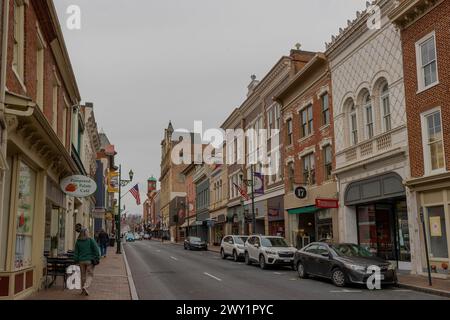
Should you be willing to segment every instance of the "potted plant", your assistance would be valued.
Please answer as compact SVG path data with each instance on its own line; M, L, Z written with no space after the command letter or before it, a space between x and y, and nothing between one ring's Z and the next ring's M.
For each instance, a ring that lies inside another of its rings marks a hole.
M51 256L53 257L57 257L58 253L58 237L56 236L52 236L51 239Z

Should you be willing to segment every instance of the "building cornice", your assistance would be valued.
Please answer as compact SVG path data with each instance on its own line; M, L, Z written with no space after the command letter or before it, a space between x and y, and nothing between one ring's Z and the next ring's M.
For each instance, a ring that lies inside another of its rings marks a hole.
M394 24L403 29L407 27L422 17L426 14L444 1L445 0L404 0L397 2L397 6L390 12L389 17Z

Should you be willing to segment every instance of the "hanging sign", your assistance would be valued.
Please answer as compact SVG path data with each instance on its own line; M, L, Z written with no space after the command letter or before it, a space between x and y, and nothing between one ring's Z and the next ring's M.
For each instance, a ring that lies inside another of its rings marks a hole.
M297 198L301 199L305 199L307 196L307 192L306 188L302 187L299 187L295 189L295 194Z
M94 194L97 189L97 185L95 181L90 178L86 176L78 175L73 175L75 176L70 176L62 180L60 184L61 190L66 194L70 196L81 198L88 197Z
M107 185L108 193L118 193L119 191L119 172L115 171L110 171L108 174L107 181L108 187Z

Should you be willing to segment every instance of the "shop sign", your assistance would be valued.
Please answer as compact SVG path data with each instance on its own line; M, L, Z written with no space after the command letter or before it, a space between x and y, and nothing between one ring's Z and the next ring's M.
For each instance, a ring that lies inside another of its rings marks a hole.
M324 209L339 208L339 203L337 199L318 199L320 198L316 199L316 207L319 208Z
M60 184L61 190L66 194L70 196L78 197L79 198L88 197L92 195L96 192L97 188L96 182L90 178L86 176L78 175L73 175L75 176L70 176L62 180Z

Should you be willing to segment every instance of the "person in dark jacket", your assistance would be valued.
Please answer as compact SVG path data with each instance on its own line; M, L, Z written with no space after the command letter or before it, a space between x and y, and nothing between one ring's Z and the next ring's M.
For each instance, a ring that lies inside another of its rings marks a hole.
M106 257L107 252L107 248L109 244L110 240L109 235L102 229L98 234L98 242L100 247L101 255L102 257Z
M81 274L82 295L89 295L88 289L93 281L94 271L94 267L98 263L100 259L100 255L99 248L95 240L89 237L88 229L84 228L81 231L79 236L75 245L74 255L74 259L75 263L79 264L80 268Z

